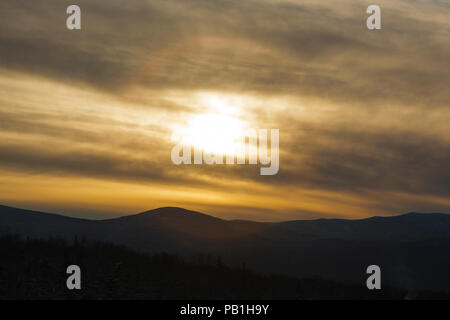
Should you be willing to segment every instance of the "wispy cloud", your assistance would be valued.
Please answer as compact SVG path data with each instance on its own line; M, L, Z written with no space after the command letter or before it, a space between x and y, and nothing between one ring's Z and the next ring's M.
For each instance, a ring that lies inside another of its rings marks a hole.
M97 181L86 188L86 193L109 184L135 190L138 194L131 205L122 199L121 212L162 203L154 199L146 203L147 189L162 193L165 200L173 189L172 201L232 216L239 213L264 215L264 219L277 219L272 212L281 210L290 217L335 215L356 216L397 213L402 210L449 210L450 176L448 165L450 158L450 90L450 38L449 5L447 1L378 1L382 8L382 30L374 32L365 29L367 1L249 1L171 0L94 2L81 0L77 3L82 9L82 31L67 31L65 27L67 1L45 0L39 1L3 0L0 7L0 170L11 175L0 179L9 184L15 175L14 189L0 200L21 204L25 199L16 195L37 173L48 179L75 181L86 177ZM172 128L204 108L192 97L203 92L242 97L241 116L256 127L281 129L281 164L279 174L270 178L258 176L254 167L175 167L170 160ZM87 201L77 212L106 212L112 208L99 209L99 200L95 203ZM175 192L175 188L208 193L210 201ZM51 203L58 186L56 182L41 195L42 203ZM110 202L116 191L102 193L101 201ZM87 195L78 188L71 191L80 197ZM69 206L67 200L61 200L60 207Z

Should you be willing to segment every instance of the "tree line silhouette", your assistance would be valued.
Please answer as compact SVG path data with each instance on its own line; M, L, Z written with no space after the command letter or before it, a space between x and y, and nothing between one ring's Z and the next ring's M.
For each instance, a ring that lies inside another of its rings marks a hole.
M403 299L407 293L403 290L387 287L380 290L369 291L364 284L344 284L318 278L298 279L290 276L260 274L247 268L244 262L240 268L229 268L221 257L205 254L194 255L189 259L182 259L175 255L163 252L152 254L137 252L115 244L92 241L76 237L70 243L62 238L36 239L23 238L18 235L0 236L0 299L285 299L289 300L298 299ZM68 290L66 286L66 268L73 264L80 266L82 273L82 290ZM415 298L450 298L450 293L421 292Z

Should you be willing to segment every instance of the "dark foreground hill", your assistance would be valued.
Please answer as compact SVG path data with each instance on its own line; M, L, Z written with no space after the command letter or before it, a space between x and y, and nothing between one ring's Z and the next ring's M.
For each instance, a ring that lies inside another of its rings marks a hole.
M413 296L422 289L450 290L450 215L435 213L424 214L414 213L391 217L376 217L358 220L328 219L266 223L246 221L227 221L200 213L178 208L162 208L138 214L109 220L93 221L0 206L0 234L16 233L33 238L61 237L71 241L76 236L80 239L97 240L124 245L138 251L154 253L164 251L184 258L199 254L208 254L212 256L221 256L228 265L238 267L244 265L260 272L283 274L301 278L317 276L328 279L365 286L367 266L374 264L381 266L383 284L404 288Z
M359 285L348 285L318 278L301 279L285 276L271 276L261 275L246 268L230 268L224 265L220 257L204 256L193 257L191 262L184 261L175 255L163 253L153 255L135 252L124 247L106 243L81 241L77 240L70 244L62 239L40 240L24 240L17 236L2 236L0 240L0 253L2 260L0 267L0 299L199 299L283 299L287 300L306 299L402 299L406 298L427 299L450 299L450 293L428 292L419 292L413 297L409 297L407 291L386 287L379 291L370 291ZM70 291L66 287L66 267L76 262L81 268L81 290Z

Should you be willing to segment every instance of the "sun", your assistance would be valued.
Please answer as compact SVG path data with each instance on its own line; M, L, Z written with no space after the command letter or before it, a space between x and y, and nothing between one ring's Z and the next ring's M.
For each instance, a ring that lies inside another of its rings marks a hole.
M174 131L173 140L209 152L216 154L236 154L237 150L241 147L241 140L245 131L246 126L244 121L240 120L235 109L227 103L227 101L216 96L207 96L202 99L206 106L207 112L190 116L185 126L178 127Z
M183 142L208 152L217 153L229 153L234 154L242 136L243 130L243 126L240 120L225 115L215 114L194 115L189 121L189 123L183 135Z

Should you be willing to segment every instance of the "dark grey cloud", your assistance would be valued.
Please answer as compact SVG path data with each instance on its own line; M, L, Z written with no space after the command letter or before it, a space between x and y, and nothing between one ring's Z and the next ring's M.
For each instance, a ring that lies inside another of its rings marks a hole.
M350 191L355 194L372 190L399 191L422 195L431 194L446 197L450 192L450 169L443 164L450 162L450 149L447 142L435 137L418 134L413 131L401 133L397 132L393 135L388 132L372 132L341 129L337 131L330 130L326 132L311 132L306 136L307 140L299 140L292 148L296 147L299 151L297 158L285 159L291 166L281 171L275 179L277 183L297 183L311 189L318 188L330 190Z
M434 107L449 104L450 98L442 84L449 82L450 56L449 44L438 40L438 36L448 34L448 24L414 19L401 11L383 10L383 30L373 34L364 27L364 1L351 6L345 19L335 11L338 6L330 4L329 8L261 1L210 1L200 0L178 1L112 1L106 5L101 1L79 1L83 14L83 31L65 31L65 2L49 0L29 2L7 0L1 4L0 58L4 67L29 71L71 81L84 81L96 87L120 93L123 88L134 84L160 89L214 89L256 92L264 94L286 92L299 95L321 96L342 101L395 101L405 103L429 103ZM241 39L220 45L220 39ZM205 42L204 38L217 38L217 42ZM22 17L20 24L11 12ZM260 46L260 53L251 49Z

